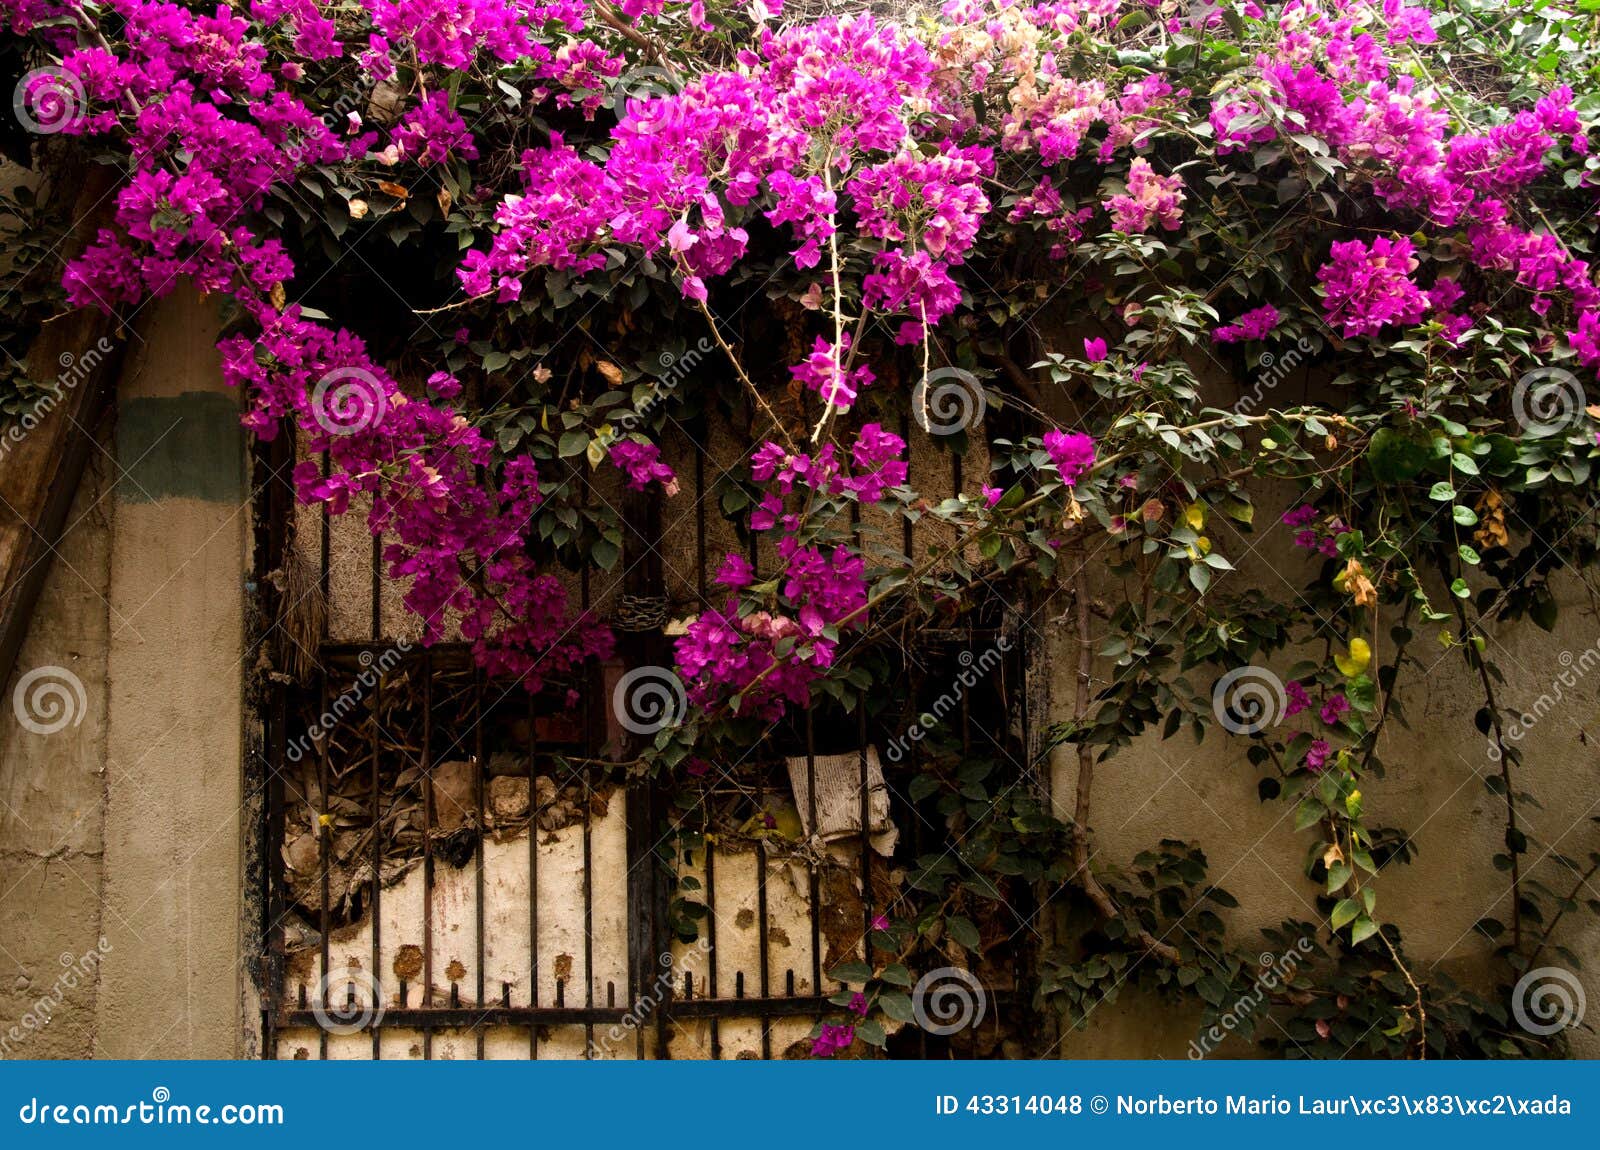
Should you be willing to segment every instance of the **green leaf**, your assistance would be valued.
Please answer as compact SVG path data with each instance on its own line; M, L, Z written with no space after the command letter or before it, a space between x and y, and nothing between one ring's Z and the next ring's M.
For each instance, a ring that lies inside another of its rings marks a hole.
M873 976L872 968L863 962L853 961L838 965L829 972L830 977L840 982L854 984L864 984Z
M614 568L620 555L620 549L615 543L603 538L596 541L591 548L590 557L602 570L609 571Z
M1352 944L1360 943L1377 932L1379 925L1364 913L1355 923L1352 929Z
M1361 912L1360 906L1354 898L1346 898L1338 901L1333 908L1330 919L1333 929L1338 930L1355 919Z
M975 951L980 948L980 937L977 927L968 919L962 916L953 916L946 920L946 928L951 937L961 945L969 950Z
M914 1013L912 1000L908 995L898 992L890 992L879 995L876 1003L886 1016L897 1022L906 1023L913 1021Z
M563 459L584 453L588 446L590 437L586 431L579 430L565 432L560 438L558 445L558 455Z
M1384 426L1374 434L1368 448L1367 459L1374 478L1384 483L1402 483L1416 478L1428 464L1431 456L1431 444L1417 435Z
M1343 888L1349 880L1352 874L1352 867L1339 861L1328 869L1326 892L1331 895Z
M901 986L912 986L914 981L908 969L902 963L891 963L878 973L878 977L881 981Z

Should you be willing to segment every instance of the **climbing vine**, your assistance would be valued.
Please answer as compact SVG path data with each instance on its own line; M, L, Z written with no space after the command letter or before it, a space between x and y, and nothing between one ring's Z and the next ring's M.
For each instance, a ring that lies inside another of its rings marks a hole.
M620 570L629 560L625 515L581 495L583 470L615 469L638 500L686 500L675 467L720 419L748 429L748 450L707 486L737 535L701 600L669 630L681 705L621 757L677 787L680 846L705 850L696 788L819 703L887 728L914 708L898 652L1003 600L1077 649L1073 696L1048 717L1049 744L974 751L938 731L917 743L909 798L935 813L957 848L927 855L871 918L815 1053L886 1043L924 967L968 966L1016 933L995 926L995 903L1029 923L1057 912L1084 920L1036 945L1037 1006L1078 1022L1127 983L1199 1000L1208 1029L1259 990L1287 1054L1544 1054L1561 1041L1512 1024L1512 984L1560 948L1562 919L1585 902L1595 862L1559 857L1576 881L1549 890L1528 872L1556 847L1529 832L1519 702L1501 670L1490 625L1558 626L1559 582L1595 560L1591 470L1600 451L1600 291L1589 259L1597 228L1595 15L1546 4L1515 18L1489 0L1190 4L1079 0L826 8L649 0L247 0L2 0L18 110L45 186L65 154L110 166L118 183L87 243L68 255L22 228L0 236L28 305L95 307L126 318L185 283L225 303L221 366L259 440L294 433L300 500L364 518L428 643L458 626L485 673L572 699L585 668L613 655L613 628L572 604L559 570ZM1442 653L1462 660L1482 691L1472 721L1485 743L1510 892L1476 928L1503 985L1468 992L1409 960L1382 881L1415 848L1368 803L1407 692ZM1200 846L1166 840L1118 866L1095 852L1091 812L1096 768L1141 738L1232 739L1305 846L1319 921L1288 920L1266 940L1293 961L1265 986ZM913 433L962 463L960 490L926 488L907 447ZM1282 534L1297 556L1261 588L1235 566ZM1051 752L1076 759L1076 793L1047 801L1031 785ZM687 880L674 901L679 933L695 934L704 909ZM4 409L21 411L29 395L13 371Z

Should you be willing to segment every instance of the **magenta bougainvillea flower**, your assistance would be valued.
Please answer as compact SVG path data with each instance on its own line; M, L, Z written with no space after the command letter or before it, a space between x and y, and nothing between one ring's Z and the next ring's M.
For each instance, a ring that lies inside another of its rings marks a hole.
M1094 464L1096 452L1094 440L1088 435L1076 432L1068 433L1049 431L1043 437L1044 448L1064 483L1070 487L1075 485L1078 481Z
M1325 288L1324 308L1329 322L1338 326L1345 337L1373 334L1391 324L1408 325L1419 321L1429 306L1426 298L1409 276L1418 266L1409 237L1378 237L1368 244L1358 239L1333 243L1330 261L1317 272Z
M1280 319L1279 311L1271 303L1241 314L1233 323L1213 329L1212 337L1215 342L1228 343L1263 339L1276 327Z

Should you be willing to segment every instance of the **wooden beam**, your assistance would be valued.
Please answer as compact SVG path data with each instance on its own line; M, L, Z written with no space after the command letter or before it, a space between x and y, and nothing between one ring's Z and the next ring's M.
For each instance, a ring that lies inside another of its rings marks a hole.
M10 682L17 657L67 523L68 516L94 444L93 439L120 370L125 344L114 336L114 320L97 312L77 311L44 325L29 354L33 378L55 381L20 421L0 430L0 686Z

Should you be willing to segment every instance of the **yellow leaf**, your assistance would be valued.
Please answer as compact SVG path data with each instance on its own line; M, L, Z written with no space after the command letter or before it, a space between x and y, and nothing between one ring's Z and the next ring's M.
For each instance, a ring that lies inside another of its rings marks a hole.
M1197 501L1188 505L1185 509L1183 515L1185 523L1194 530L1198 531L1204 526L1206 515L1205 507Z
M1362 792L1358 789L1354 789L1346 796L1345 803L1347 813L1353 818L1359 817L1362 809Z
M388 181L379 180L376 185L380 190L397 199L403 200L409 198L409 190L404 186Z
M596 364L596 369L611 385L619 385L623 379L623 372L616 364L606 361L601 361Z
M1348 678L1352 678L1360 674L1371 662L1371 650L1367 640L1357 637L1349 642L1348 654L1335 654L1335 663L1340 672Z

